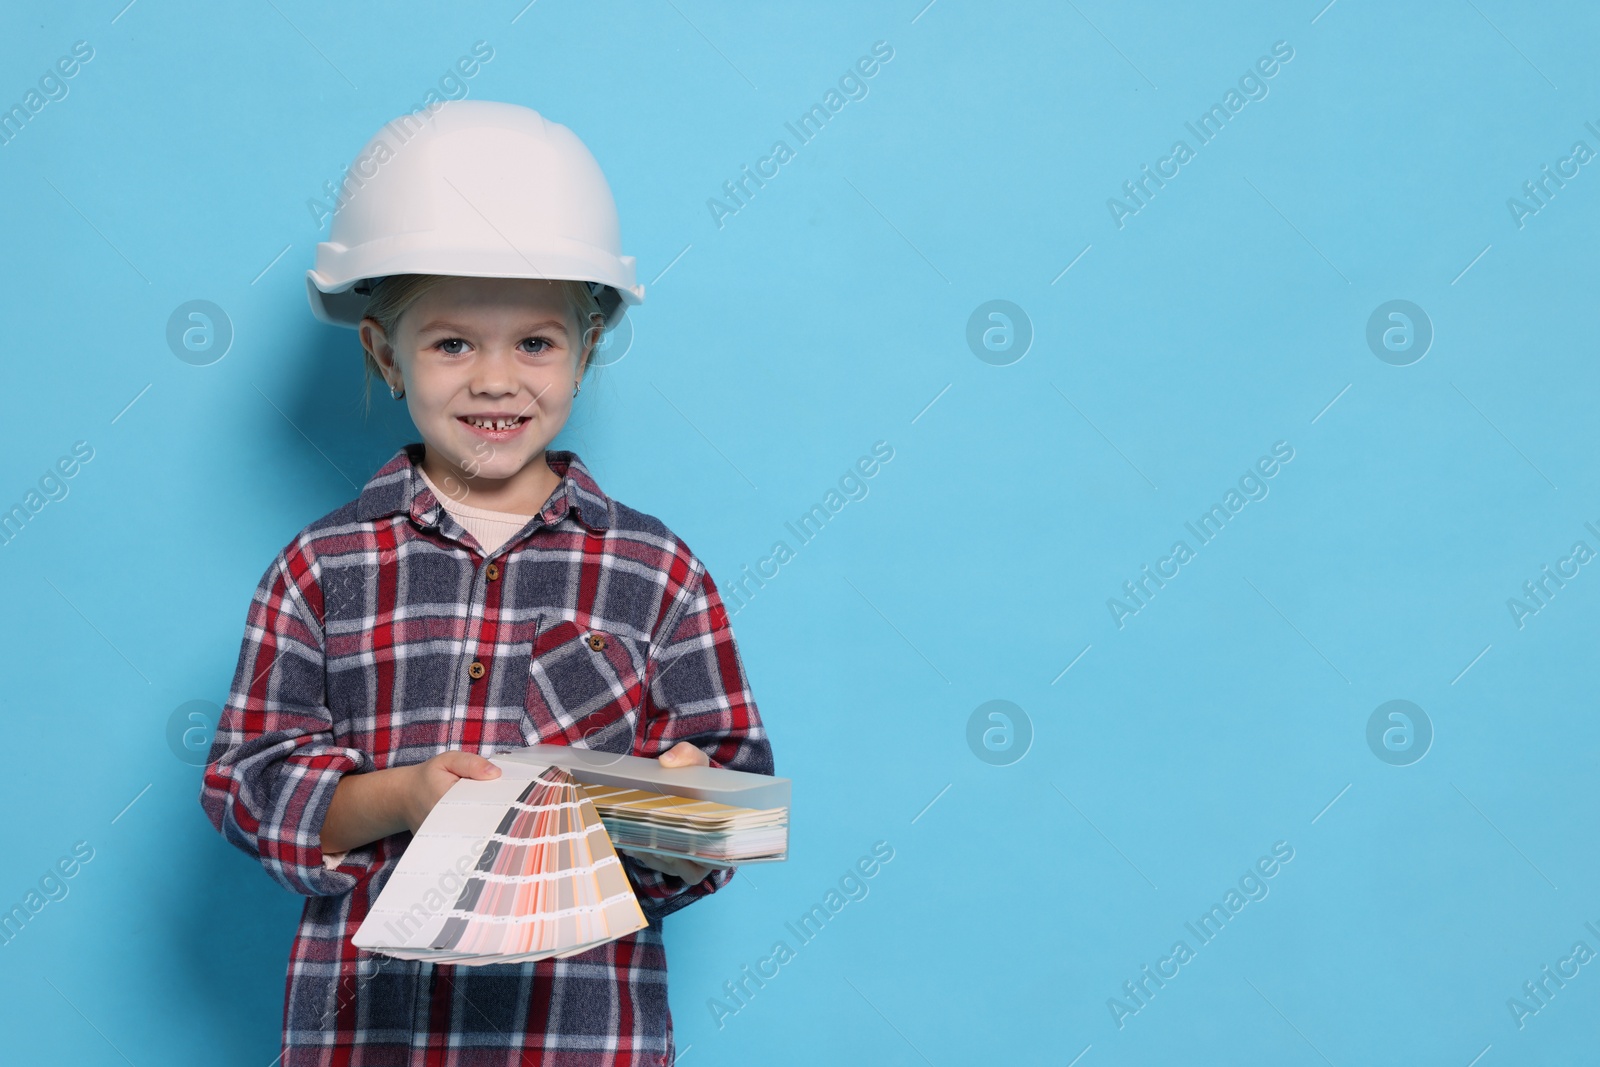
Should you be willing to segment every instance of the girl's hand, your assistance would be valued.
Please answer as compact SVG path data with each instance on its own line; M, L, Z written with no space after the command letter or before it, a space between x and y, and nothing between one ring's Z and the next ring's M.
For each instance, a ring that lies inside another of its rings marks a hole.
M491 780L500 776L501 769L485 757L461 750L450 750L438 754L421 763L401 768L408 776L401 791L400 811L408 829L415 834L440 798L461 778Z
M680 878L690 885L694 885L705 879L716 868L685 859L637 852L619 848L618 852L630 856L639 862L654 869Z
M663 767L710 766L710 760L706 753L698 747L687 741L680 741L671 748L658 756L658 761Z
M690 885L697 884L718 868L679 858L661 856L618 849L639 862L656 870L679 877ZM663 767L710 766L710 761L705 752L687 741L681 741L659 756L658 760Z

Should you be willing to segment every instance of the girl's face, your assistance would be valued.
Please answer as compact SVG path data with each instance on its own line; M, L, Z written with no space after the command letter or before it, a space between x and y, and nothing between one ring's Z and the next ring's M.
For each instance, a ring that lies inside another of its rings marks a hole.
M558 284L548 280L452 277L438 283L404 311L391 338L370 318L360 325L362 340L391 382L403 381L410 416L425 441L424 470L438 487L457 499L487 509L534 513L559 481L544 460L544 452L570 415L574 389L587 356L570 309Z

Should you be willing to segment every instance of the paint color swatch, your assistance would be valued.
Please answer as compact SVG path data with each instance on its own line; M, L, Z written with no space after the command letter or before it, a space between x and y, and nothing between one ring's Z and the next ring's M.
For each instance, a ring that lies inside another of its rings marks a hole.
M788 808L752 809L614 785L583 783L580 787L594 805L614 845L621 849L685 858L718 866L786 859Z
M500 766L558 767L569 772L593 801L615 846L628 852L682 858L719 867L786 860L792 782L786 778L710 765L663 767L658 758L590 750L571 746L542 744L504 751L492 758Z
M648 925L599 814L576 780L562 768L502 764L502 776L492 780L461 779L443 795L415 834L353 939L355 946L399 958L465 965L519 962L577 954Z

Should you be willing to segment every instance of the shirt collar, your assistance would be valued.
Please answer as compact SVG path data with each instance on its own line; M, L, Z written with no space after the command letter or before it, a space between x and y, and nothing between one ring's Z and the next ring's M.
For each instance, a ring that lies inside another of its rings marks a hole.
M405 445L375 473L362 490L356 502L356 517L362 521L372 521L403 512L422 526L438 526L444 513L443 507L421 476L418 465L424 456L424 445L418 441ZM600 488L574 451L546 450L546 461L561 480L540 514L544 524L553 526L571 510L575 510L581 522L592 530L603 531L612 526L612 501Z

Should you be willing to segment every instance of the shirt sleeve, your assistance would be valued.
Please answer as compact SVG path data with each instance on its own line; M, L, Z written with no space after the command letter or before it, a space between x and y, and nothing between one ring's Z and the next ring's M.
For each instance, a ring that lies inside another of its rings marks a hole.
M337 785L343 774L373 770L371 755L335 741L333 714L325 704L323 628L298 581L310 582L312 599L321 605L321 594L306 562L291 546L280 553L256 587L247 616L245 633L228 699L221 714L203 778L200 800L206 815L227 841L259 861L272 878L296 894L327 897L350 891L374 864L376 843L325 857L320 845L320 830Z
M642 716L644 738L639 756L656 757L685 740L705 751L712 766L771 775L775 773L771 746L751 693L726 610L710 574L699 565L663 623L664 640L652 642ZM651 868L626 855L619 856L634 883L646 918L653 922L725 886L733 878L733 867L717 868L693 886L678 877Z

